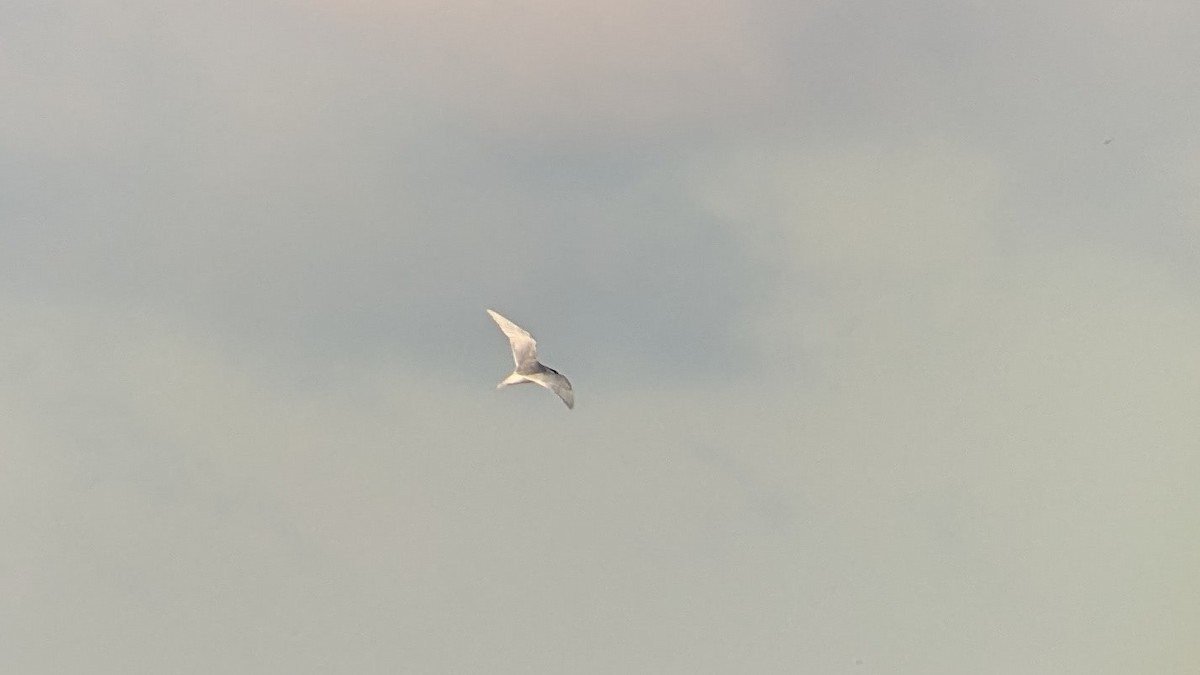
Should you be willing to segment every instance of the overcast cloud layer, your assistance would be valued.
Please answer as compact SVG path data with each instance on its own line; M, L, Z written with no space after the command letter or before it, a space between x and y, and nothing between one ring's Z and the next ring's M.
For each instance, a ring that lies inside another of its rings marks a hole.
M1059 674L1194 673L1200 660L1200 157L1200 7L1193 3L712 2L436 1L113 3L9 1L0 10L0 612L0 671L16 673L720 673ZM571 412L538 387L493 390L512 364L485 307L499 310L538 337L542 361L572 378L579 405Z

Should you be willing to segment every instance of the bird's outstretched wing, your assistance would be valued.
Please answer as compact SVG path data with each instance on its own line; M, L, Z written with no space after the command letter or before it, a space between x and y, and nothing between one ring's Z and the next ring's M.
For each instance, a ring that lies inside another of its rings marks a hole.
M515 364L519 368L523 363L536 362L536 341L529 333L495 311L488 309L489 314L509 340Z
M569 409L573 409L574 403L574 398L572 386L566 377L549 368L543 367L544 371L525 376L531 381L550 390L560 397Z

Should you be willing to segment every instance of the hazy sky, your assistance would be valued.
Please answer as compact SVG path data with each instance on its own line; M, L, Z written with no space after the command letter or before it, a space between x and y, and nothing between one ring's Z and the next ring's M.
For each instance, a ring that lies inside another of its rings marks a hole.
M13 673L781 673L941 675L1195 673L1200 657L1200 8L1195 2L885 2L473 0L290 0L189 3L10 0L0 6L0 672ZM575 411L535 386L494 391L512 363L489 306L534 332L544 361L574 381Z

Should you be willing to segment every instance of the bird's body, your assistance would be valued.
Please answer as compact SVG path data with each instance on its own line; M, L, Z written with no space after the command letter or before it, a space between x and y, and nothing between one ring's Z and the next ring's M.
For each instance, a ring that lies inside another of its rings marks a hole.
M536 342L529 333L495 311L486 310L509 340L515 365L514 371L497 385L498 389L506 386L525 383L534 383L548 389L558 395L569 409L573 409L574 401L572 386L567 379L556 371L537 361Z

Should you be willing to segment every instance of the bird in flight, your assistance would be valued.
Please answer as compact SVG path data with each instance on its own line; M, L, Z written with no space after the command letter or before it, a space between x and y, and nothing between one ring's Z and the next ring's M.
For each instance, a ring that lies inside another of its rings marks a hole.
M546 388L558 395L570 410L574 407L574 397L572 387L567 378L537 360L536 341L529 333L495 311L488 309L489 314L509 340L515 364L515 370L497 385L497 389L510 385L526 383L534 383Z

